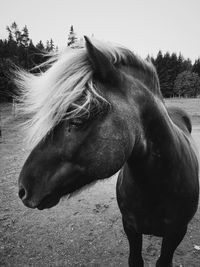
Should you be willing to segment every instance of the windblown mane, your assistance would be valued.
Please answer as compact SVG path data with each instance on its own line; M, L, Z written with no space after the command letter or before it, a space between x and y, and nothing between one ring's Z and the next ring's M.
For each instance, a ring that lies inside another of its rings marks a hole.
M107 102L99 93L93 78L93 70L90 61L88 57L86 48L76 49L67 48L64 52L55 54L44 64L48 71L42 72L38 75L31 74L24 71L19 71L17 74L16 82L21 91L20 100L22 113L26 115L29 118L25 124L28 131L27 141L34 146L39 142L60 122L64 119L80 118L83 116L89 116L91 105L94 102L97 108L100 108L102 104ZM112 45L94 40L93 42L98 49L102 51L113 64L120 68L120 66L129 66L140 70L152 80L155 90L155 94L160 94L159 83L155 69L151 63L143 60L135 55L129 50L125 48Z

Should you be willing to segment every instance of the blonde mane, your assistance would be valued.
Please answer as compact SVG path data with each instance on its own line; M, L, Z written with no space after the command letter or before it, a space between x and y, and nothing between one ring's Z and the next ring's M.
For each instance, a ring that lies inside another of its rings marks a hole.
M54 55L45 65L48 69L38 75L20 71L17 74L16 82L21 91L20 100L22 113L27 115L28 119L25 125L28 131L27 140L29 144L33 146L40 142L50 131L64 119L79 118L86 115L89 116L91 102L95 100L95 105L102 105L102 102L107 102L97 91L93 77L93 70L90 61L88 57L86 48L76 49L67 48L66 51ZM141 69L145 72L149 72L152 77L157 81L154 67L149 63L136 56L130 51L124 48L93 40L95 46L105 54L112 63L118 65L133 65ZM83 100L79 101L82 96Z

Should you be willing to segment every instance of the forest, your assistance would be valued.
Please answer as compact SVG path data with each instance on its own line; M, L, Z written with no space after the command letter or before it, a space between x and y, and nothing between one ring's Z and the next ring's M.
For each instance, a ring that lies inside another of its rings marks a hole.
M6 39L0 39L0 102L12 101L13 96L17 93L12 78L13 69L19 67L29 71L36 72L40 70L33 68L47 60L49 52L59 50L52 39L48 40L44 44L41 40L35 45L29 35L29 31L26 25L20 30L16 22L14 22L6 28L8 35ZM151 60L155 66L159 77L161 90L164 97L168 98L173 97L200 97L200 58L197 58L193 63L189 58L185 59L183 55L180 54L158 51L157 57L147 56L146 60ZM78 38L72 25L66 35L66 45L75 49L79 49Z

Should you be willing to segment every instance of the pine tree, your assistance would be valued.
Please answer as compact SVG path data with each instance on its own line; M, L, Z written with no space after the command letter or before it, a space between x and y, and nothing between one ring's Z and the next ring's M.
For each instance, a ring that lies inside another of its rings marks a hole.
M48 41L47 39L46 44L45 50L48 52L50 52L51 51L49 39Z
M162 54L162 51L159 51L155 60L152 60L152 61L156 68L158 75L159 78L161 91L164 97L168 96L167 95L166 88L168 88L168 72L167 68L166 63L168 56Z
M55 48L54 43L52 39L51 37L50 41L49 45L50 43L50 51L54 51Z
M36 50L34 58L34 61L36 65L39 65L43 63L45 59L45 55L44 57L46 50L45 52L45 48L43 42L41 40L36 44L35 48Z
M21 38L21 43L24 47L28 48L30 40L29 38L29 34L27 26L25 25L26 26L22 29Z
M16 60L17 52L18 48L17 43L15 39L14 35L11 29L12 28L7 26L6 28L8 32L8 39L5 41L8 42L4 44L4 53L3 53L5 58L14 58L15 56L15 64L17 63Z
M13 22L11 26L10 27L10 31L11 31L15 41L16 41L17 45L19 46L21 43L21 33L19 29L17 24L15 23L17 22Z
M74 31L73 25L71 25L70 30L68 37L68 41L67 46L72 47L72 49L77 41L76 33Z
M43 44L41 40L37 43L39 44L36 44L36 48L41 51L45 50L44 44Z
M198 74L200 78L200 58L197 59L197 61L196 59L192 68L192 71Z
M54 51L55 48L54 43L52 39L48 40L47 39L45 50L48 52Z
M11 30L9 26L7 26L6 29L8 32L8 42L14 41L14 38Z

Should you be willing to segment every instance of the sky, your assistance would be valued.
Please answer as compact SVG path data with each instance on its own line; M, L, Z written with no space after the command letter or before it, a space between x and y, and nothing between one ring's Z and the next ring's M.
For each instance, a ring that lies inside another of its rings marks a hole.
M58 47L64 47L67 43L67 38L71 24L75 31L79 37L86 35L90 36L94 35L98 39L123 45L143 57L149 55L156 56L159 50L178 53L181 52L185 58L189 58L193 61L200 56L200 0L97 0L0 0L0 39L5 39L8 35L5 27L10 25L15 21L21 30L26 24L29 31L29 35L35 45L41 39L44 43L51 38Z

